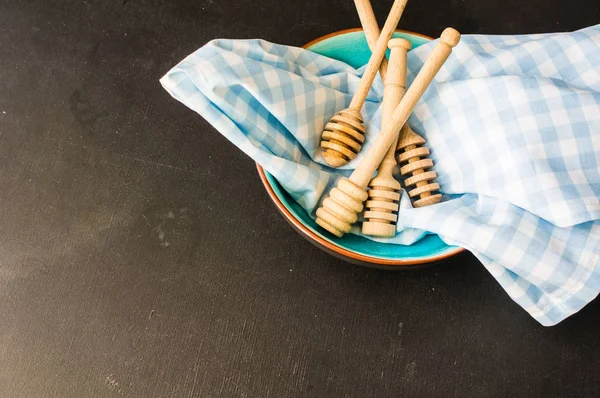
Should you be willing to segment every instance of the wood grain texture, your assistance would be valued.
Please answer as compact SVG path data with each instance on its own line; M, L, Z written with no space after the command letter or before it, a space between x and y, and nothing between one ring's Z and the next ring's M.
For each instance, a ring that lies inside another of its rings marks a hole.
M358 86L350 104L349 108L360 110L362 107L375 77L387 50L387 44L398 25L400 19L407 4L407 0L395 0L384 25L373 47L371 56L364 71Z
M374 48L380 35L380 29L371 4L370 0L355 0L354 2L360 22L370 49ZM381 62L379 69L380 76L383 81L385 80L388 63L387 59L384 57Z
M289 227L267 198L251 160L213 130L203 119L171 98L157 82L168 69L214 37L259 38L299 46L318 36L359 25L352 1L268 1L57 1L0 0L0 364L0 397L302 397L527 397L548 396L593 397L600 393L600 304L599 300L555 328L542 328L519 308L471 255L465 254L434 268L402 273L390 273L349 266L311 246ZM460 2L410 2L401 27L434 36L449 22L466 33L522 33L574 30L600 21L597 1L572 0L566 8L563 3L534 0L509 7L499 2L467 0ZM383 21L392 2L377 2L376 17Z

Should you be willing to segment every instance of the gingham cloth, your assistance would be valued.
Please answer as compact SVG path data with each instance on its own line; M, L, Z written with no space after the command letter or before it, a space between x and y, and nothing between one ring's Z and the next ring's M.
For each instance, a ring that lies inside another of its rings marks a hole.
M543 325L554 325L584 307L600 290L600 25L571 33L512 36L465 35L415 109L408 124L426 139L444 197L443 203L413 210L407 195L403 193L398 225L399 234L388 242L395 244L410 244L427 233L437 233L446 243L465 247L479 259L515 301ZM364 67L357 70L344 63L298 48L274 44L259 40L214 40L184 59L161 79L162 86L175 98L207 119L217 130L266 169L312 217L320 201L341 174L347 176L367 151L379 129L383 85L377 76L362 111L367 127L365 149L341 171L326 166L319 150L319 136L325 124L335 112L348 106ZM413 80L433 46L435 41L408 52L408 84Z

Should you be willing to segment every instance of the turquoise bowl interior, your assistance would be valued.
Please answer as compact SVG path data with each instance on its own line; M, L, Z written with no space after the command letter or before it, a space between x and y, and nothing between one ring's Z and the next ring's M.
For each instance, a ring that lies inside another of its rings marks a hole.
M436 235L429 235L409 246L381 243L347 233L343 238L338 238L319 227L301 206L297 204L272 175L263 170L266 181L281 204L290 214L284 214L290 222L290 215L305 227L304 235L314 241L316 236L321 243L321 247L333 254L353 262L365 265L379 265L390 266L424 264L444 259L460 252L461 248L447 245ZM362 30L340 32L308 44L305 48L322 55L337 59L357 68L367 63L371 53ZM402 37L411 41L414 49L432 39L408 32L396 32L393 37Z

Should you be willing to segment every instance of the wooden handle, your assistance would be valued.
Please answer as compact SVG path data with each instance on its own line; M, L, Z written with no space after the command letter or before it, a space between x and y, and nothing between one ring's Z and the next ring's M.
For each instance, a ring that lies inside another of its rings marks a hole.
M369 48L373 50L380 35L380 30L375 16L370 1L368 0L355 0L355 4L357 11ZM385 81L386 73L388 66L388 60L384 57L379 68L379 72L382 80Z
M451 53L453 47L457 45L460 40L460 33L452 28L446 28L442 34L439 40L410 87L406 92L400 103L393 112L392 118L391 122L384 127L368 152L349 178L353 183L360 187L366 187L369 181L393 142L397 139L400 128L406 123L412 111L427 88L443 64Z
M395 108L399 103L405 93L406 87L407 52L411 49L412 45L408 40L399 38L390 40L388 45L391 50L389 67L390 71L384 84L384 98L382 106L382 129L390 122ZM391 170L396 165L395 156L396 145L398 136L396 136L379 167L380 171L383 168Z
M360 110L367 96L369 90L387 50L387 45L398 24L407 2L407 0L395 0L374 48L372 50L372 54L355 93L350 104L349 108Z

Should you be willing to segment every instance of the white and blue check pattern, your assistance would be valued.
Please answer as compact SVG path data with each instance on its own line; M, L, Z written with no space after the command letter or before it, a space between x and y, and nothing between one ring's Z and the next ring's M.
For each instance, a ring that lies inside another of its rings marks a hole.
M445 199L439 204L414 210L403 192L397 236L386 241L392 244L410 244L427 233L436 233L447 243L467 248L484 264L510 296L543 325L554 325L582 308L600 292L600 83L600 25L571 33L513 36L465 35L409 118L411 128L426 138ZM379 129L383 83L377 77L362 110L367 126L365 149L341 171L326 167L319 149L319 136L325 124L335 112L348 106L363 69L357 70L341 62L302 49L255 40L214 40L184 59L161 79L162 86L174 97L206 118L216 129L271 173L303 208L313 215L320 201L341 174L347 176L368 149ZM435 43L426 44L408 53L409 85Z

